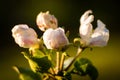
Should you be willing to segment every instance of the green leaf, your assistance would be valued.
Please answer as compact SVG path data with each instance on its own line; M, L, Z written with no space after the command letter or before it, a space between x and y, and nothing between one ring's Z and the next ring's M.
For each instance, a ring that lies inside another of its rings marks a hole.
M72 80L72 76L70 72L65 72L64 75L65 78L62 80Z
M44 57L45 55L43 52L38 49L31 49L33 50L29 50L32 55L32 57L41 58L39 57Z
M73 73L77 74L81 76L89 75L91 79L92 80L96 80L98 76L98 71L97 70L93 65L91 61L86 58L79 58L74 64L74 68Z
M27 53L26 52L22 52L22 53L27 60L28 60L30 67L32 70L32 71L36 72L39 67L37 62L36 62L32 60L32 56L31 56Z
M88 75L90 76L91 80L96 80L99 74L96 68L92 65L90 65L87 70Z
M44 56L46 57L38 58L32 58L33 61L36 62L39 67L38 69L37 67L37 71L44 73L42 72L48 72L48 69L52 66L51 62L48 58L48 56Z
M29 63L30 67L32 70L32 71L37 72L39 70L39 66L37 62L36 62L30 58L28 59L27 59Z
M83 76L87 74L87 70L88 66L92 64L88 59L84 58L80 58L74 63L75 71L76 72L80 75Z
M15 66L13 67L15 71L19 74L19 78L22 80L42 80L41 77L41 75L33 72L32 70L23 68L21 67L20 67Z
M46 72L47 72L50 67L52 66L51 62L48 58L48 56L38 57L32 57L27 54L28 53L23 52L22 53L27 60L28 60L30 67L32 70L32 71L37 72L43 72L41 73Z
M21 52L27 60L28 59L31 57L30 54L29 54L25 52Z
M50 49L52 50L47 50L46 52L48 56L48 58L51 62L53 66L56 66L56 53L57 51Z

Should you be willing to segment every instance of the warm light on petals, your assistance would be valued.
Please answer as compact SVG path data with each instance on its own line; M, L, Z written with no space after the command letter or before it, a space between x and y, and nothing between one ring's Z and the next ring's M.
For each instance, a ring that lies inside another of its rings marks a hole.
M92 25L90 24L82 24L79 29L80 35L82 39L86 41L87 40L89 39L92 32Z
M81 41L84 45L85 46L102 46L100 47L105 46L106 46L109 39L109 31L105 26L105 25L102 21L98 20L97 21L97 27L94 31L93 33L93 28L91 23L94 19L94 16L92 15L88 15L93 12L90 10L89 10L87 11L81 16L80 23L81 23L80 26L79 31L81 39Z
M53 29L51 28L47 30L46 30L43 35L43 39L44 43L48 49L57 49L66 45L69 43L67 38L64 32L64 29L60 28Z
M97 23L98 27L96 28L94 32L91 36L90 43L90 45L95 46L106 46L109 39L109 30L106 28L104 23L101 22L103 21L98 20Z
M44 31L49 28L57 28L58 24L57 20L54 15L49 14L49 11L45 12L44 14L44 12L40 12L37 17L36 19L36 23L41 31Z
M29 48L33 47L38 46L38 41L36 32L31 28L30 28L25 24L19 24L21 25L17 25L13 27L12 32L12 36L14 37L15 41L20 47Z
M86 24L90 23L94 20L94 16L89 14L93 13L92 12L92 10L89 10L87 11L81 16L80 21L81 24Z

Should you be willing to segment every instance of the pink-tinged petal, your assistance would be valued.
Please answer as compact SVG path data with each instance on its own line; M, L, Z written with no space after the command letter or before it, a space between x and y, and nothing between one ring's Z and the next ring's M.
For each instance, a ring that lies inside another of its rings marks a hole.
M93 13L91 12L93 11L89 10L87 11L81 16L80 21L81 24L86 24L90 23L94 20L94 16L89 14Z
M49 28L57 28L58 24L57 20L54 15L49 14L48 10L47 12L43 13L44 12L40 12L37 16L36 21L36 23L41 31L44 31Z
M89 14L93 13L91 12L93 11L89 10L87 11L81 16L80 23L81 23L80 26L79 31L81 39L81 44L84 46L103 46L107 45L107 43L109 39L109 30L106 28L104 23L101 22L103 21L97 20L97 27L94 31L93 33L92 30L93 32L93 28L91 23L94 19L94 16Z
M43 39L44 43L48 49L52 49L51 44L50 46L51 42L51 39L53 30L54 29L50 28L46 30L43 35Z
M82 24L79 29L80 36L82 39L86 41L89 40L90 37L92 33L92 28L93 28L91 24Z
M89 41L91 42L89 42L89 46L96 46L100 47L105 46L107 45L107 41L106 41L102 38L104 38L104 36L100 34L101 35L99 35L95 37L96 36L92 37Z
M61 28L51 29L52 28L48 29L44 32L43 36L43 40L45 44L48 49L57 49L66 45L69 43L67 37L65 36L64 29Z
M94 32L91 36L91 38L89 42L90 46L102 46L100 47L105 46L106 46L109 39L109 30L106 28L104 23L101 22L103 21L98 20L97 23L98 27L96 28Z
M89 14L93 13L91 12L93 11L89 10L87 11L81 16L80 23L81 23L80 26L79 31L82 43L85 45L88 45L89 43L89 39L91 36L93 28L91 23L94 19L94 16Z
M21 33L22 30L27 30L29 27L25 24L22 24L14 26L14 28L12 28L11 32L12 30L12 36L15 37L17 33Z
M12 30L12 35L14 38L16 43L21 47L25 48L29 48L33 47L37 45L38 47L38 41L36 32L31 28L30 28L25 24L22 24L14 26L14 28Z
M94 34L96 32L100 32L104 30L105 29L105 25L101 20L97 20L97 27L94 31Z

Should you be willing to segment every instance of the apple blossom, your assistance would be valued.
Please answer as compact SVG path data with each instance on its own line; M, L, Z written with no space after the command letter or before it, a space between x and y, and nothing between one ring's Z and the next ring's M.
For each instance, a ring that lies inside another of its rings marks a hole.
M41 39L36 38L38 37L34 29L30 28L29 27L28 25L24 24L15 25L12 29L12 35L15 41L19 46L24 48L28 48L30 50L27 52L22 52L23 56L28 60L28 63L30 67L30 69L23 68L21 67L15 66L14 69L18 72L20 79L25 80L35 80L73 80L72 75L85 76L89 76L91 80L97 80L98 74L99 74L96 68L90 60L86 58L82 58L81 53L88 47L100 46L98 47L106 46L109 39L109 31L105 26L105 25L102 21L98 19L97 22L97 26L94 31L93 28L92 22L94 21L94 17L92 14L92 10L88 10L81 16L80 20L80 24L79 31L80 37L77 37L73 39L73 43L69 43L67 36L69 36L69 31L65 33L64 29L59 27L58 28L57 19L52 15L48 13L50 12L44 12L46 13L41 12L37 17L36 22L40 30L44 31L43 35L39 38Z
M26 48L37 47L38 45L38 41L36 32L31 28L27 27L29 26L25 24L18 24L20 25L15 25L12 30L12 35L14 38L16 43L21 47Z
M102 21L98 20L97 21L97 27L93 32L93 27L91 23L94 19L94 16L92 15L88 15L93 12L90 10L89 10L87 11L81 16L80 23L81 23L80 26L79 31L81 39L82 44L85 46L102 46L100 47L105 46L106 46L109 39L109 31L105 26L105 25Z
M61 28L57 28L55 29L50 28L46 30L43 35L43 39L44 43L48 49L57 49L66 45L70 43L69 42L64 32L64 29Z
M40 12L37 17L36 22L38 26L41 31L44 31L49 28L57 28L58 24L57 20L54 15L49 14L48 10L47 12L43 13L44 12Z

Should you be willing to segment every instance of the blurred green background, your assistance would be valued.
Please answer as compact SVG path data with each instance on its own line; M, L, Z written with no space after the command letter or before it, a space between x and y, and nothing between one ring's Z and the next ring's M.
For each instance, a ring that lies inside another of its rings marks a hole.
M79 23L79 19L84 12L89 9L93 10L93 15L95 16L95 20L93 23L94 27L96 27L96 20L99 19L103 21L106 25L106 26L110 31L110 39L107 46L102 48L94 48L92 52L88 49L80 56L82 57L86 57L91 60L98 70L99 71L99 75L98 80L120 80L120 47L119 49L120 41L120 19L119 21L120 15L120 9L117 1L113 0L0 0L0 25L1 27L0 32L1 36L0 41L0 80L18 80L18 76L16 72L12 69L12 66L16 65L24 67L28 67L28 64L26 60L21 53L19 52L27 50L26 49L20 48L14 41L14 40L11 35L11 30L15 24L27 24L31 27L34 28L39 35L39 38L42 34L42 32L37 28L36 23L36 17L39 12L43 11L50 11L50 13L55 15L58 20L59 27L60 26L64 26L66 30L70 30L70 39L79 35L78 33ZM79 80L89 80L88 76L84 78L77 77L73 77L75 78L74 80L78 79Z

